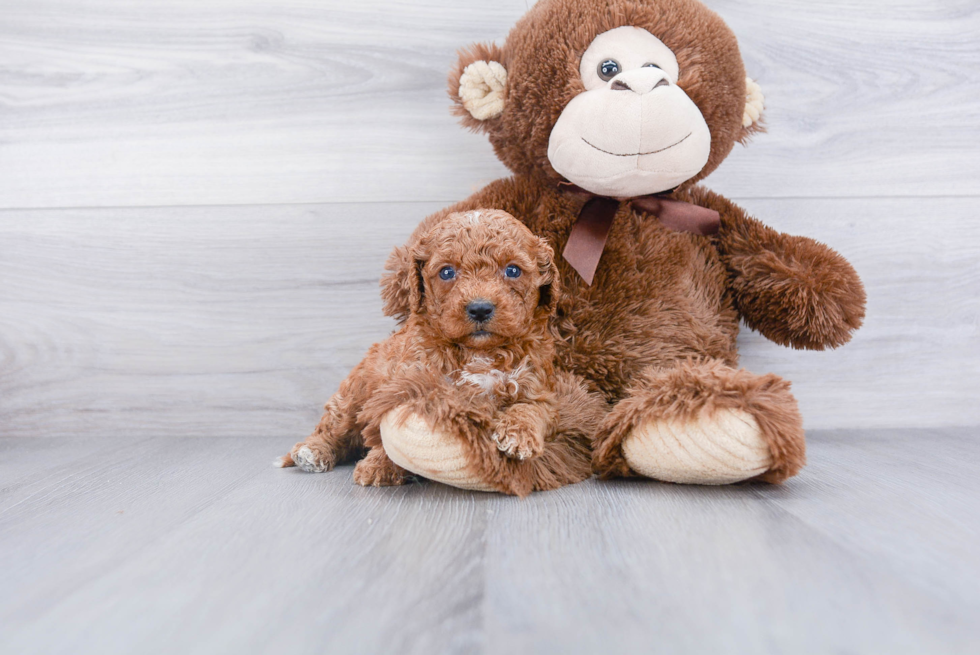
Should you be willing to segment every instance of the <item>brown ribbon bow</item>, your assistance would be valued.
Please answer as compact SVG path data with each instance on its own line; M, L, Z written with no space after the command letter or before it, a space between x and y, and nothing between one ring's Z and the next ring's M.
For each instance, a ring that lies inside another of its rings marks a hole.
M603 251L613 219L620 206L620 201L609 197L597 196L574 185L566 185L569 192L589 196L572 228L562 255L591 287ZM633 197L625 200L635 210L654 215L664 226L674 230L706 236L718 233L720 225L719 212L690 203L669 198L664 194Z

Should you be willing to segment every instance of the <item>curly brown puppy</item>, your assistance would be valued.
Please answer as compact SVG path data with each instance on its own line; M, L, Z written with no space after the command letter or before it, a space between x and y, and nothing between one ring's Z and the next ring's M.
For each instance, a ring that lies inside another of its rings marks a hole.
M477 210L452 215L421 237L412 252L415 280L411 295L411 313L404 325L386 341L374 345L326 405L326 411L314 432L278 462L280 466L298 466L309 472L323 472L370 449L353 471L357 484L380 486L403 484L412 473L460 487L522 495L580 481L590 476L590 440L604 414L605 404L599 393L589 393L580 377L555 371L555 313L559 282L552 249L508 213L494 210Z

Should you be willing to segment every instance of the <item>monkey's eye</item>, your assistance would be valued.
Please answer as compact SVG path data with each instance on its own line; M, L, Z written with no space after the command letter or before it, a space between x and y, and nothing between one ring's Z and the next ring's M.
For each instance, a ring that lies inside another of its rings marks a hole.
M597 68L597 72L600 78L605 81L609 81L619 73L621 69L620 64L616 61L612 59L608 59L601 62Z
M660 69L662 68L658 65L654 63L650 62L643 65L643 67L648 67Z
M453 279L456 277L456 273L455 269L451 266L444 266L439 272L439 276L441 280L448 281Z
M506 277L514 279L519 278L522 274L521 268L514 264L511 264L506 267L505 272Z

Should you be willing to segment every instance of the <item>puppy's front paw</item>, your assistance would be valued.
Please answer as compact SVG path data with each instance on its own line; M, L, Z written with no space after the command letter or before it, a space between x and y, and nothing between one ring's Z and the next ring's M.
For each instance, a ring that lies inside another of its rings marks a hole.
M336 458L334 454L325 448L320 447L303 442L295 446L291 453L292 459L296 466L307 472L314 473L326 472L332 470L336 462Z
M511 422L504 419L497 426L492 436L492 440L498 449L507 456L520 460L530 459L538 456L543 452L544 440L542 436L535 433L533 427Z

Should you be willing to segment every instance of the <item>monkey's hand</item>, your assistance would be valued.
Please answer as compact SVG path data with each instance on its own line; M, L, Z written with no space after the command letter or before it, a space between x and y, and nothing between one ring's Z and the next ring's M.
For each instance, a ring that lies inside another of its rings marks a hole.
M715 209L721 214L721 230L716 238L719 251L729 271L729 283L737 309L748 326L776 343L802 349L820 350L837 347L847 342L864 319L866 296L860 278L847 260L829 247L810 238L787 235L766 226L723 197L700 189L698 204Z
M793 347L818 350L840 346L850 340L853 332L861 325L864 315L865 293L858 275L843 257L826 246L810 239L780 234L781 239L768 250L737 255L730 259L730 267L736 272L731 285L739 308L748 325L776 343Z

